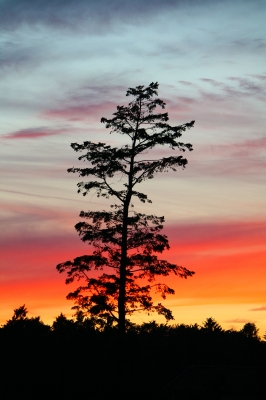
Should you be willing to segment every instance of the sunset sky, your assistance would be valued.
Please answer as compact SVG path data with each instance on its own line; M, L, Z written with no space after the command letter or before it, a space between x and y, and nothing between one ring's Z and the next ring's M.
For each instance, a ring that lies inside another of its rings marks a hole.
M159 81L159 97L165 101L170 125L177 125L195 120L195 127L184 134L183 140L193 144L194 151L186 154L188 164L186 169L159 175L152 181L143 183L141 188L153 201L152 205L135 204L137 211L166 216L164 233L168 235L171 247L162 257L196 272L195 276L186 280L170 277L166 280L177 292L162 303L173 311L176 323L201 323L208 317L213 317L225 328L241 329L246 322L255 322L261 336L266 333L266 170L265 100L266 96L266 2L262 0L141 0L63 0L0 0L1 55L0 59L1 225L1 262L0 325L13 315L13 309L25 304L31 317L39 315L45 323L50 323L62 312L71 318L73 302L66 300L65 296L79 284L65 286L65 276L58 273L55 267L59 263L90 252L88 246L81 242L74 228L81 211L108 209L109 200L98 200L94 194L84 197L77 192L78 175L67 173L67 168L80 165L76 154L70 147L70 143L88 140L105 142L117 147L121 141L121 136L109 133L100 122L101 117L110 118L118 105L126 105L131 99L125 96L127 88ZM153 319L164 322L161 318L139 314L133 319L138 323ZM164 149L156 155L172 155L171 150Z

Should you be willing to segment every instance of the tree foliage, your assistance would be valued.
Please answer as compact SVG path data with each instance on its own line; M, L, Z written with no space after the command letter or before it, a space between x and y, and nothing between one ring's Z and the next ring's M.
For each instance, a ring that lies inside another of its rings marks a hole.
M221 332L222 332L222 327L220 325L214 318L210 317L205 320L203 324L202 329L208 333Z
M243 327L241 331L246 337L255 339L259 339L258 330L259 332L259 330L254 323L247 322Z
M80 177L90 179L78 183L78 192L85 196L93 190L98 196L114 200L109 211L81 211L80 216L84 221L77 223L75 227L82 240L95 248L92 253L57 265L58 272L67 272L66 284L78 281L83 282L76 290L68 294L67 298L75 301L74 310L104 319L108 325L117 322L120 331L124 333L126 326L126 317L137 311L154 312L164 315L167 320L173 319L172 313L160 303L154 305L151 293L153 289L165 299L167 294L174 294L174 290L164 283L156 282L155 278L167 276L172 273L182 278L190 277L195 273L185 268L158 258L157 254L169 248L168 237L161 233L164 221L164 216L147 215L133 210L133 199L139 200L143 203L152 203L147 195L136 188L139 184L154 177L158 172L176 171L177 167L185 168L188 160L181 155L156 158L152 151L161 146L167 146L172 150L191 151L193 145L179 141L182 133L194 126L194 121L177 126L168 125L168 113L155 113L156 106L165 109L165 103L157 97L158 83L151 83L148 87L140 86L128 89L126 95L135 97L127 106L119 106L111 119L102 118L101 122L113 133L118 133L127 137L127 143L117 148L105 143L87 141L82 144L72 143L71 146L76 152L83 153L78 159L89 164L84 168L70 168L67 172L78 173ZM93 270L100 270L104 272L97 278L89 274ZM121 185L116 185L117 177L120 177Z
M265 371L266 341L248 338L242 331L222 330L217 333L206 333L205 329L196 324L192 325L178 324L180 325L159 324L154 321L140 325L132 324L126 332L122 348L120 338L115 327L104 328L99 325L95 330L94 318L84 318L78 314L75 319L68 319L62 313L56 317L52 327L46 326L41 329L35 329L30 321L35 320L15 311L25 309L25 305L15 310L14 319L10 318L0 330L1 378L0 399L70 398L148 400L172 398L174 393L168 391L172 381L181 398L198 399L228 398L231 392L234 399L240 387L241 392L237 398L265 399ZM228 390L224 391L224 382L235 382L233 393ZM240 383L244 372L247 379L245 389ZM197 379L202 368L204 372L204 379ZM238 379L232 378L233 369L237 371ZM193 386L193 394L188 396L189 386ZM22 322L28 329L18 329ZM219 380L215 378L214 370L219 373ZM190 374L197 367L197 376ZM194 391L197 381L200 386ZM30 376L31 383L27 384ZM216 322L212 317L208 319ZM217 388L223 390L218 393ZM20 314L22 318L16 319ZM209 374L205 375L208 368Z
M14 309L14 313L11 319L7 321L5 325L4 324L4 329L11 334L31 334L46 333L49 331L50 327L46 325L41 321L40 316L28 318L28 311L25 304L16 309Z

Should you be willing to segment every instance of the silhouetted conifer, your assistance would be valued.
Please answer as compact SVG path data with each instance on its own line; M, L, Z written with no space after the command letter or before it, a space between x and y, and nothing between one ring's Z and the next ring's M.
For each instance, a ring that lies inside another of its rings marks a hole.
M155 278L174 274L183 278L191 277L194 273L181 266L158 259L156 253L160 253L169 248L167 236L161 234L164 218L133 211L132 199L136 198L142 202L151 202L147 195L137 190L137 185L146 180L154 178L155 174L171 170L175 171L178 166L185 168L187 161L182 155L157 158L154 149L160 146L168 146L171 150L192 151L192 145L178 141L185 130L193 127L194 121L177 126L168 125L168 113L155 113L156 106L165 109L165 103L157 97L158 83L151 83L148 87L140 86L129 88L126 95L135 97L128 106L119 106L111 119L102 118L101 122L113 132L127 136L128 143L120 147L113 147L101 142L95 143L87 141L82 144L72 143L71 147L77 152L86 152L78 158L89 163L87 168L69 168L68 172L78 173L82 177L91 179L87 182L78 182L78 191L86 195L91 191L102 197L115 199L110 211L81 211L80 216L87 221L77 223L75 227L82 240L93 246L94 250L92 254L78 257L73 260L57 265L58 272L67 272L66 284L81 280L85 282L66 297L75 301L74 309L85 312L92 316L102 319L108 327L117 322L120 333L126 332L126 317L136 311L155 312L165 316L166 320L173 319L172 313L160 303L153 305L151 290L161 293L163 299L168 294L174 294L174 290L165 284L155 282ZM103 274L97 278L89 276L92 269L104 270ZM117 185L117 176L121 177L121 186ZM144 279L145 283L141 284L139 279ZM106 269L111 269L113 273L108 273Z
M202 328L205 332L210 333L218 332L222 332L222 328L214 318L210 317L211 318L207 318L204 322Z

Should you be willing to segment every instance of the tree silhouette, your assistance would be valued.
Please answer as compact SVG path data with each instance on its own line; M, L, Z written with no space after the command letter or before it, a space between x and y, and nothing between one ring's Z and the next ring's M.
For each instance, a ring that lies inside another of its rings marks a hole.
M24 303L24 305L18 308L19 309L14 309L14 315L12 317L12 321L23 320L25 320L27 317L28 311Z
M14 309L14 313L11 319L7 321L3 327L7 332L15 334L20 333L26 333L24 334L30 333L34 334L43 333L47 333L51 328L47 325L46 325L41 321L40 316L36 317L27 318L28 311L24 303L24 305L16 309Z
M246 338L242 331L237 331L213 330L217 323L214 318L207 318L205 325L212 328L209 334L196 324L192 325L181 325L159 324L154 321L139 325L131 323L123 340L118 336L116 327L95 329L94 320L79 313L76 320L67 318L62 313L56 317L52 328L30 322L39 318L28 318L27 308L23 306L14 310L14 314L0 330L0 338L1 372L0 399L67 398L112 399L138 400L176 398L193 399L242 398L255 400L265 398L265 366L266 348L265 341ZM31 384L26 384L30 376ZM189 390L193 381L193 390Z
M182 155L159 158L152 157L151 151L160 146L169 146L171 150L192 151L192 145L178 140L186 129L193 127L194 121L177 126L171 126L167 123L168 113L155 113L156 106L165 109L165 103L157 97L158 83L151 83L148 87L140 86L128 89L126 95L135 97L127 106L119 106L111 119L102 118L101 122L113 132L127 136L128 143L116 148L101 142L95 143L87 141L82 144L72 143L71 147L77 152L86 152L78 158L89 163L87 168L69 168L68 172L78 173L80 177L91 177L91 181L78 183L78 191L86 195L91 191L95 191L98 197L115 198L110 211L81 211L80 216L87 221L77 223L75 227L82 240L93 246L95 251L90 255L85 255L57 265L58 272L67 272L66 283L82 280L86 283L66 297L75 301L74 309L102 319L108 324L117 322L119 331L123 333L126 328L126 317L137 311L154 312L164 315L167 320L173 319L172 313L160 303L154 306L151 295L151 290L161 293L163 299L168 294L174 294L174 290L163 283L154 283L157 276L167 276L171 273L183 278L191 277L194 273L181 266L158 259L155 253L160 253L169 248L168 237L160 233L163 227L164 218L133 211L132 199L136 198L142 202L152 203L146 194L136 190L136 186L145 180L152 179L156 173L174 170L179 166L185 168L187 161ZM102 270L110 267L113 273L104 273L97 278L88 276L91 269ZM120 179L120 185L114 180L118 175ZM145 280L145 284L140 283L141 278Z
M241 331L246 337L250 338L259 339L258 332L259 330L254 323L246 323L243 327Z
M74 326L75 328L75 322L71 319L67 319L67 317L62 313L60 313L60 315L56 317L55 321L53 322L52 327L54 331L63 330L68 330L73 329Z
M214 318L210 317L211 318L208 318L204 321L202 329L209 333L216 332L220 332L222 331L222 327L219 324Z

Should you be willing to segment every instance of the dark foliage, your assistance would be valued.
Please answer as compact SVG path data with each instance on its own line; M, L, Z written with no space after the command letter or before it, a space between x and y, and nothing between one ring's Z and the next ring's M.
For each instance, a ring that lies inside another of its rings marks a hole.
M67 399L80 398L108 400L119 399L160 400L158 399L172 400L174 393L177 399L205 399L225 399L225 385L229 391L228 398L253 400L264 398L259 396L264 394L264 385L260 384L265 373L266 342L257 337L244 335L241 331L225 331L221 329L206 329L206 323L221 327L213 318L208 318L202 326L185 324L171 326L154 322L128 326L123 343L116 329L109 326L100 326L98 322L80 316L74 320L69 320L61 313L45 334L39 329L33 336L30 330L23 334L9 321L0 329L1 377L0 398L10 400L21 398L34 399ZM246 393L241 392L241 385L246 388L248 384L250 391ZM240 393L242 397L230 397L230 393ZM22 319L27 319L25 314ZM234 381L238 382L236 387Z
M160 303L153 305L152 290L160 293L163 299L169 294L174 294L174 290L163 283L158 283L155 279L173 274L182 278L191 277L194 273L181 266L159 259L156 254L169 248L168 237L162 233L164 218L133 211L132 199L138 199L143 203L151 201L146 194L137 190L138 184L153 178L159 172L176 171L177 167L185 168L187 161L182 155L157 158L153 150L161 146L168 146L170 150L191 151L193 145L178 141L184 132L194 126L194 121L177 126L168 125L168 113L154 113L157 107L165 108L165 103L157 97L158 83L151 83L148 87L140 86L129 88L126 95L135 97L133 101L126 106L119 106L111 119L102 118L101 122L114 133L126 136L127 144L115 148L102 142L95 143L87 141L82 144L72 143L71 146L75 151L85 153L78 158L88 163L86 168L69 168L68 172L78 173L80 177L91 180L78 183L78 191L85 196L92 190L100 197L115 199L110 211L81 211L80 215L85 221L77 223L75 227L82 240L93 246L94 250L91 255L84 255L57 265L57 271L67 273L66 284L81 280L81 285L66 297L74 301L76 311L84 313L110 325L118 324L119 333L124 333L128 322L127 318L135 312L143 311L149 313L155 311L169 320L173 319L172 313ZM90 273L93 269L105 271L97 278L91 277ZM116 183L119 176L120 185Z
M11 319L7 321L4 327L5 332L12 336L31 336L45 334L50 331L50 326L46 325L40 320L40 316L36 317L29 318L27 317L28 311L24 305L14 310L14 314Z
M255 324L253 323L246 323L241 331L246 337L251 338L258 339L258 330Z

